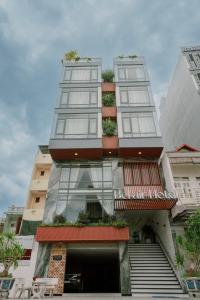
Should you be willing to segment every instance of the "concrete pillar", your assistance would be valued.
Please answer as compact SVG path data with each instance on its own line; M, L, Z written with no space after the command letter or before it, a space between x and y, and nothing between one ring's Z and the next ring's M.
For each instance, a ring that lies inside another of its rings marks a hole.
M120 276L121 294L124 295L131 295L130 276L129 262L128 249L128 243L124 242L120 242L119 245L119 250L120 268Z

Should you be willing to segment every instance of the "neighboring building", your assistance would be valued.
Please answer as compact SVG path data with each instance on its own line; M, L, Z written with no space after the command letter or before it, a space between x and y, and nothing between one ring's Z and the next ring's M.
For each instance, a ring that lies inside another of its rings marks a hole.
M21 235L34 235L36 231L38 225L42 222L45 203L47 191L49 177L52 163L52 160L48 150L48 146L44 145L40 146L34 162L33 170L30 184L27 197L26 206L24 210L20 232Z
M114 67L115 83L102 83L101 76L102 59L94 58L63 62L63 78L60 84L61 92L55 111L55 116L49 143L49 150L53 161L44 213L43 222L49 226L38 227L36 238L39 244L35 275L43 277L59 277L59 282L56 293L60 294L71 291L88 292L120 292L124 295L138 293L169 294L183 294L182 289L169 261L174 261L175 253L169 216L171 208L175 205L177 199L173 194L174 188L168 159L163 153L163 146L150 85L145 63L143 57L123 57L114 59ZM104 97L109 94L115 94L115 104L111 107L103 106ZM124 218L130 224L122 228L114 226L113 220ZM114 135L110 136L105 134L109 128L111 120L118 125ZM64 226L52 226L56 222L69 222ZM74 274L74 280L70 281L70 274ZM102 129L102 122L104 126L104 133Z
M178 61L173 77L170 83L166 99L162 99L160 110L161 114L160 119L160 124L165 146L168 151L173 151L177 146L185 143L194 147L200 148L199 122L200 110L200 46L196 46L194 47L190 47L182 48L181 54Z
M174 239L176 242L176 237L184 233L185 226L185 222L188 218L196 209L200 209L200 151L188 145L184 144L175 150L167 153L168 159L171 166L171 169L174 182L174 188L176 192L178 199L177 205L173 207L172 211L173 227L173 233ZM190 270L190 263L186 258L185 263L186 263L185 268ZM182 251L175 242L176 248L176 252Z
M14 205L10 206L5 213L5 217L4 222L3 232L12 232L16 234L19 234L20 229L22 220L22 216L24 211L24 207L18 207Z

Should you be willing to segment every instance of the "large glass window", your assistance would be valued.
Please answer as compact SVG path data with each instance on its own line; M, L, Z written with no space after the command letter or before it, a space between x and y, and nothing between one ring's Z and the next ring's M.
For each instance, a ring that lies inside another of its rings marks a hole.
M76 138L81 137L79 138L86 137L96 137L97 135L97 114L82 114L78 115L74 114L66 115L68 114L62 114L58 116L58 118L56 128L55 137L60 138Z
M66 91L62 93L60 103L61 106L76 107L95 106L97 106L97 100L98 94L97 96L97 91L94 90L90 91L81 90L79 91Z
M143 105L147 105L150 101L149 97L148 90L143 88L139 88L123 87L125 88L120 88L120 104L126 106L134 105L138 106Z
M92 68L79 68L76 67L72 68L67 68L65 71L65 75L64 79L68 81L94 81L98 79L98 69L94 67Z
M76 163L78 164L73 163L64 165L61 169L61 175L59 185L59 189L58 193L56 214L61 214L65 216L68 221L76 221L80 212L83 211L87 211L88 207L90 207L92 211L93 209L99 214L99 208L98 212L95 210L97 205L102 207L102 211L103 211L107 214L112 214L113 210L112 176L112 166L111 162L103 162L102 163L82 164Z
M123 137L139 137L156 136L156 129L153 115L150 111L149 113L123 113L122 116Z
M118 73L120 81L121 80L134 80L143 81L145 80L145 76L144 67L141 65L135 65L131 66L120 66L118 69Z

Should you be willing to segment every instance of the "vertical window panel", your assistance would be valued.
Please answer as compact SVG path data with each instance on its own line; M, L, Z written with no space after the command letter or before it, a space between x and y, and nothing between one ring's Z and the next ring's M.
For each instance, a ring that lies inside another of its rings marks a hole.
M64 130L65 122L65 120L59 119L57 123L56 133L59 134L63 134Z

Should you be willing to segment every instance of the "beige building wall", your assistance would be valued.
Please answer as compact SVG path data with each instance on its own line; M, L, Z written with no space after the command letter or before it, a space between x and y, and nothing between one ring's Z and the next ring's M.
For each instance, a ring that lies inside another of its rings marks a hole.
M37 152L33 167L32 175L29 187L27 198L26 205L23 216L23 220L30 221L38 221L42 220L43 216L43 212L45 205L46 195L48 187L48 182L51 170L52 160L50 155L48 152L48 146L39 146L38 152Z

